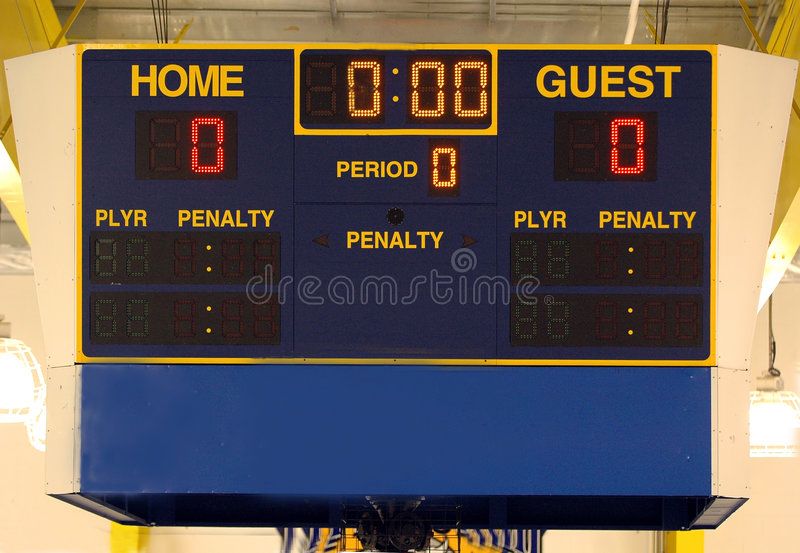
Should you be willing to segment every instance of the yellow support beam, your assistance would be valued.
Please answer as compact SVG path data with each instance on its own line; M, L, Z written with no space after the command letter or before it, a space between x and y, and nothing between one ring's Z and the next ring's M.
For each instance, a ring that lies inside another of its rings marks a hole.
M65 44L63 37L59 33L62 29L50 0L0 0L0 60L0 66L4 60L48 49L52 46ZM6 206L25 237L29 238L20 178L18 171L18 163L5 75L5 71L0 71L0 198Z
M774 213L772 233L760 296L759 309L763 306L780 281L795 253L800 247L800 199L797 194L800 189L800 119L794 102L795 115L790 121L783 161L781 177ZM786 0L777 20L771 36L765 48L767 52L800 60L800 27L796 24L800 19L800 0ZM800 80L795 87L795 99L800 95Z
M692 530L694 531L665 532L664 553L703 553L704 549L704 531L700 530Z
M145 527L121 525L111 522L110 545L110 553L139 553L146 550L147 544L149 537L149 528Z
M181 42L190 28L194 21L193 17L187 23L183 25L173 42L175 45Z
M85 6L86 0L79 0L68 17L55 40L51 43L50 48L55 48L62 45L66 42L65 38L84 6Z
M765 53L772 53L767 49L767 45L765 45L761 36L758 32L754 24L750 15L750 11L745 0L739 0L739 2L743 12L742 17L756 44L760 52ZM800 118L800 107L795 99L793 97L792 104L792 108L795 114Z
M62 29L50 0L2 0L0 6L0 61L44 50L49 49ZM0 123L4 128L11 115L4 71L0 71ZM14 145L12 128L2 138L8 152L16 165L16 150Z
M742 18L761 52L766 52L766 47L752 20L749 8L745 0L739 0L739 3L742 10Z
M0 141L0 197L17 224L21 232L27 241L30 242L29 230L25 213L25 207L22 192L22 185L19 173L11 158L2 143Z

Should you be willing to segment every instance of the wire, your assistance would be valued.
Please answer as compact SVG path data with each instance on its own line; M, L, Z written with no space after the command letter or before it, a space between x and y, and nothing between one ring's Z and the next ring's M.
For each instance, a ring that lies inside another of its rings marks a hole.
M655 27L654 40L654 44L658 44L659 38L659 20L660 4L660 0L657 0L656 3Z
M150 0L153 16L157 43L167 43L169 39L169 0Z
M163 14L163 6L162 4L163 0L157 0L158 12L159 17L158 18L160 30L160 38L161 38L160 42L164 44L164 37Z
M164 43L168 42L167 14L167 9L168 0L161 0L162 6L161 10L162 32L162 38Z
M150 0L152 13L153 15L154 26L156 35L156 42L159 43L160 39L159 28L157 20L157 12L154 0Z
M666 43L666 35L668 23L668 15L670 0L664 0L662 28L661 30L660 41L661 45Z
M773 329L773 298L770 294L768 301L768 313L769 335L769 366L768 371L770 375L777 377L781 376L781 371L774 366L776 355L776 342Z

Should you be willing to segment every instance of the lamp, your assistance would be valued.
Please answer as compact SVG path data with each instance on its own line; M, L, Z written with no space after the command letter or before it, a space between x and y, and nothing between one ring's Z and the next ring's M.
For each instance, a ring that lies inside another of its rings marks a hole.
M784 390L784 384L780 371L774 365L776 354L776 345L772 325L772 296L769 300L769 368L757 380L756 390L750 393L749 422L750 434L750 457L795 457L800 451L797 433L800 423L800 397L794 392Z
M29 347L22 342L9 337L10 324L2 322L3 318L0 314L0 423L20 423L25 424L29 441L34 448L44 452L46 432L45 420L46 414L45 407L46 387L41 367Z

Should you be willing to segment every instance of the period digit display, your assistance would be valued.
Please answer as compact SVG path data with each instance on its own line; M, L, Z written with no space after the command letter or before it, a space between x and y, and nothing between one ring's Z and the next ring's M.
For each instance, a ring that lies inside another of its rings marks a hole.
M714 363L715 264L713 47L651 48L575 48L564 46L517 46L273 44L221 49L89 49L80 53L78 237L78 360L111 362L145 358L172 363L225 362L398 363L545 365L551 364L710 365Z

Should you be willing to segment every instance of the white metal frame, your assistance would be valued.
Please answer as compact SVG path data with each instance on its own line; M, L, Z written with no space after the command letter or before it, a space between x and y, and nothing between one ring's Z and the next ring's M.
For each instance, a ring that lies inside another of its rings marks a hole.
M718 47L717 134L718 269L717 274L717 365L712 371L712 495L747 496L745 466L748 454L747 403L750 386L749 351L755 325L759 290L769 236L797 68L794 61L727 47ZM6 65L35 264L35 275L49 368L47 492L57 494L79 491L79 434L80 368L75 366L75 276L76 84L75 47L67 47L8 61Z

